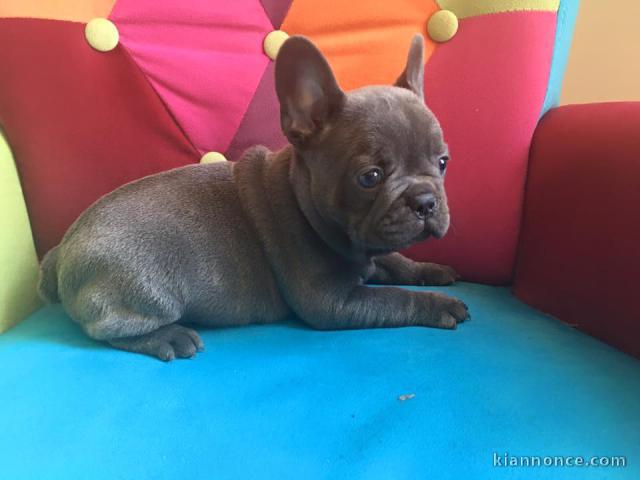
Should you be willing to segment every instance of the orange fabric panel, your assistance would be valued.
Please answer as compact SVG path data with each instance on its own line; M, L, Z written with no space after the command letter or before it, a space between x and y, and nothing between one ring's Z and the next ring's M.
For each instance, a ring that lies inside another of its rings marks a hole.
M337 0L294 0L281 28L290 35L299 34L307 36L313 40L327 57L342 88L348 90L371 84L388 84L393 82L403 70L412 36L417 32L424 33L426 42L425 61L429 58L435 47L435 43L426 36L426 27L428 19L439 8L434 0L352 0L348 2Z
M0 3L0 18L14 17L25 18L37 18L83 22L87 22L93 18L98 17L108 17L116 0L2 0Z

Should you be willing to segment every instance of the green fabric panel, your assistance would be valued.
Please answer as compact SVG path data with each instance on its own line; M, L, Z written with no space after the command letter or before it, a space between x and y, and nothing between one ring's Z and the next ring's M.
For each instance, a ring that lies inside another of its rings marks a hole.
M0 332L4 331L17 323L28 315L40 304L36 292L36 286L38 271L38 262L25 203L14 161L7 143L0 131Z

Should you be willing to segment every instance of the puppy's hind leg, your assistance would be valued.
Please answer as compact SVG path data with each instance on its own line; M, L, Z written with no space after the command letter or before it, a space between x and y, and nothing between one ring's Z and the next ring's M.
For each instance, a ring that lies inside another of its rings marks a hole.
M169 361L175 358L191 358L197 353L195 352L204 350L204 345L200 337L197 332L189 328L176 324L172 324L161 327L147 334L137 336L112 339L108 341L113 347L123 350L151 355L165 361Z
M178 302L164 301L160 304L151 300L141 308L119 305L113 301L119 297L110 295L108 290L87 285L79 293L74 302L74 308L69 309L71 315L82 327L85 332L94 339L106 341L114 347L123 350L154 356L167 362L176 358L188 358L204 348L202 340L194 330L176 324L182 315L182 309Z

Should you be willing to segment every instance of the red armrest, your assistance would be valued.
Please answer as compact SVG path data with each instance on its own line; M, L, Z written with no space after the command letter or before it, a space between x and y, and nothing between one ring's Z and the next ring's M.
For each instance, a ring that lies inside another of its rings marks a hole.
M619 348L640 358L640 102L564 106L551 111L541 120L533 138L525 198L524 213L514 291L521 300Z

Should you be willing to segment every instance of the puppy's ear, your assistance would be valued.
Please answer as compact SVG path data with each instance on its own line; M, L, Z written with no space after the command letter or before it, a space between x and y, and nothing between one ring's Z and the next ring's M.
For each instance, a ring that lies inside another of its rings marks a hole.
M424 37L420 34L416 34L412 40L405 69L395 83L396 86L408 89L414 92L424 103Z
M275 69L276 90L280 105L282 131L292 144L303 148L318 136L343 106L345 94L339 87L328 63L322 54L311 41L301 36L292 36L283 44L278 53Z

